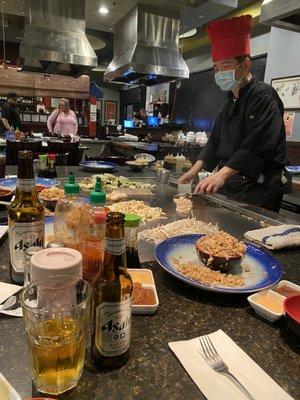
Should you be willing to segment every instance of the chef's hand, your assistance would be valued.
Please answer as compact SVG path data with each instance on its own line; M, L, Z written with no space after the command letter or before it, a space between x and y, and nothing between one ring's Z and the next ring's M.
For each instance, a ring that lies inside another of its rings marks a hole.
M203 165L203 161L199 160L193 165L193 166L191 169L181 176L178 180L178 184L189 183L193 181L199 171L202 169Z
M216 193L219 189L223 187L227 180L232 176L237 173L237 171L225 166L225 167L221 168L219 171L212 175L199 182L194 192L194 193L207 194L211 194Z

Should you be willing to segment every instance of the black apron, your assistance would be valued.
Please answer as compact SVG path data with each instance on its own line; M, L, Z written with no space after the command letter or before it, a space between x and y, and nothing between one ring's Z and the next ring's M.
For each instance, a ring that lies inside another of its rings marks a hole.
M236 200L248 203L278 212L280 208L280 204L282 200L284 193L290 193L292 190L292 180L290 174L286 171L282 171L282 169L275 169L260 177L258 181L250 177L246 177L239 173L231 177L219 191L218 193L222 194Z

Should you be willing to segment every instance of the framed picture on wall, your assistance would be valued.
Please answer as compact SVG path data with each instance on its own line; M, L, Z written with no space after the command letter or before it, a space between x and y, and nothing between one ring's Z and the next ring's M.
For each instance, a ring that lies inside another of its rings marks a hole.
M284 105L284 109L300 109L300 75L296 76L286 77L275 78L277 79L272 79L271 83L272 87L276 90Z
M105 119L105 123L108 123L110 119L111 120L116 120L117 106L117 102L115 101L105 101L105 109L104 113Z

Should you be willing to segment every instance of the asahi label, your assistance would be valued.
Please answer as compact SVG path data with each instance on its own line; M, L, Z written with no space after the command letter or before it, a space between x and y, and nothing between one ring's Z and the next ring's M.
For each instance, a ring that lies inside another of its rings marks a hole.
M35 188L35 179L17 179L17 188L18 188L26 192L28 192Z
M130 346L131 324L131 298L130 298L122 302L103 302L96 308L95 339L95 344L100 354L107 357L120 355L126 352Z
M126 242L125 238L116 239L106 238L105 243L105 250L110 253L114 255L120 255L124 252L126 251Z
M25 250L30 247L37 246L44 247L44 220L39 221L31 222L30 223L10 222L9 227L9 238L10 258L12 266L14 271L19 272L24 272L24 262Z

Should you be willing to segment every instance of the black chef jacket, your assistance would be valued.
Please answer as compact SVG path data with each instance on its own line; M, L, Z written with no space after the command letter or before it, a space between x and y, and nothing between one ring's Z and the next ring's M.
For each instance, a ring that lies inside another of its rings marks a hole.
M227 166L240 172L230 178L219 192L235 199L272 209L277 209L283 194L282 174L286 161L286 138L283 117L284 106L277 93L271 86L252 78L246 85L241 88L236 100L231 91L216 120L211 134L206 146L201 152L198 159L203 160L205 169L211 171L217 166L221 167Z
M18 112L14 106L7 102L6 101L2 108L2 118L4 118L8 120L9 125L14 127L14 129L19 128L20 131L22 128L22 124L19 113ZM6 131L6 129L4 126L4 131Z

